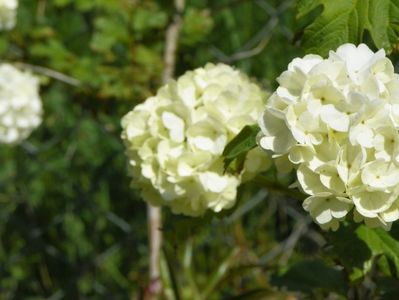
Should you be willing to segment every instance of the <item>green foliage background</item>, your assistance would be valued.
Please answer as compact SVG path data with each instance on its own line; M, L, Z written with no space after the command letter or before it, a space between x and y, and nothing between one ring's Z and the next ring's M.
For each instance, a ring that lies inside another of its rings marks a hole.
M66 74L80 81L80 86L72 86L41 74L42 78L41 92L45 112L43 124L28 140L18 147L0 145L0 299L142 299L147 285L148 253L146 219L146 206L129 186L123 146L120 139L120 118L135 105L154 93L161 83L165 31L174 13L172 0L20 0L17 28L0 34L0 54L2 60L40 66ZM287 299L292 296L291 291L313 298L322 299L330 293L343 300L348 291L356 294L377 256L384 272L379 278L380 282L373 295L397 295L398 243L391 236L346 226L341 232L357 242L346 247L333 242L340 238L322 233L302 211L296 194L284 195L289 178L279 178L273 171L265 175L264 190L254 183L241 188L237 209L218 217L208 216L197 220L171 215L165 210L165 247L162 260L166 299L219 299ZM313 9L328 1L300 1L299 20L296 16L296 1L264 0L188 0L183 16L184 22L179 45L177 73L217 61L233 64L255 78L268 90L276 86L275 79L286 67L290 60L312 48L310 30L316 15ZM363 253L362 260L354 262L349 259L353 253ZM325 53L325 48L318 48L315 52ZM305 47L299 45L302 35ZM345 268L333 266L336 261ZM272 179L277 183L267 184Z

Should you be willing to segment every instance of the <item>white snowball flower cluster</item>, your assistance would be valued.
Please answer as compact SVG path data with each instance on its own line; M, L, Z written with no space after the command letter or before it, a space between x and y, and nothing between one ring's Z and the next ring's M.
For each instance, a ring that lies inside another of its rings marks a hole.
M16 144L27 138L34 129L40 125L42 112L42 104L39 95L39 82L37 78L29 73L21 71L9 64L0 64L0 143L11 144Z
M143 199L154 205L165 205L170 207L173 212L193 216L201 215L208 209L218 212L234 205L238 187L243 177L248 178L260 171L267 169L270 164L266 154L260 149L253 149L248 154L243 173L236 176L224 173L222 153L226 145L246 125L255 124L262 113L266 98L265 93L240 72L226 65L208 64L204 67L186 73L176 81L171 81L159 90L157 95L138 105L122 119L122 138L126 146L133 186L140 189Z
M7 30L11 29L15 26L16 22L16 17L18 4L18 0L0 0L0 30Z
M353 209L354 221L363 221L369 226L379 226L389 229L393 221L399 220L399 75L394 73L393 65L382 49L375 53L365 45L344 44L335 51L330 51L328 59L313 54L294 59L278 79L279 87L268 100L265 112L259 122L262 133L259 138L259 145L265 149L272 150L279 159L287 158L296 168L298 181L302 190L310 196L304 201L303 206L322 228L337 230L340 221Z

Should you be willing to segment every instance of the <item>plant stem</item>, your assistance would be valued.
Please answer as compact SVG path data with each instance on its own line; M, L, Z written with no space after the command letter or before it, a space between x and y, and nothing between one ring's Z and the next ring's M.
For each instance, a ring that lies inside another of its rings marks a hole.
M194 277L193 274L192 267L193 245L193 243L192 238L189 238L186 243L186 247L185 247L183 264L184 270L184 274L187 279L188 282L192 293L192 298L196 300L200 300L201 299L199 290Z

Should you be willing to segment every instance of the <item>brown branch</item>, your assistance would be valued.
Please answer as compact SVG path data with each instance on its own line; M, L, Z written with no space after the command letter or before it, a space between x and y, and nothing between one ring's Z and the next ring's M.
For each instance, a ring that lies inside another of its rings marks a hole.
M160 208L148 205L148 221L149 237L150 259L149 273L150 279L150 284L149 289L150 299L158 299L162 289L162 283L160 279L160 256L162 245L162 234L161 230L162 224L162 216ZM175 0L176 13L174 14L172 23L167 27L166 36L164 58L164 69L162 78L163 84L167 83L171 78L172 80L175 71L178 43L179 37L183 23L182 15L185 5L185 0Z

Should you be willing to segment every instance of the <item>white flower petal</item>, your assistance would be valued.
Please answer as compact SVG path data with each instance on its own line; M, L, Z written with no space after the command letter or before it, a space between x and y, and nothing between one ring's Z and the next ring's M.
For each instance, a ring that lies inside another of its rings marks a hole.
M335 105L328 104L330 105L325 105L321 108L320 112L320 116L323 121L324 122L331 128L335 130L340 132L344 132L348 131L349 125L349 118L346 114L339 111L333 106Z
M184 132L185 126L184 122L181 118L174 114L166 111L167 112L163 112L162 116L162 120L163 124L170 132L170 136L173 141L180 143L184 140L185 136L184 137Z
M388 209L391 205L395 199L390 194L376 191L372 192L367 191L352 195L352 199L358 212L362 215L366 217L375 217L375 214L382 212Z

